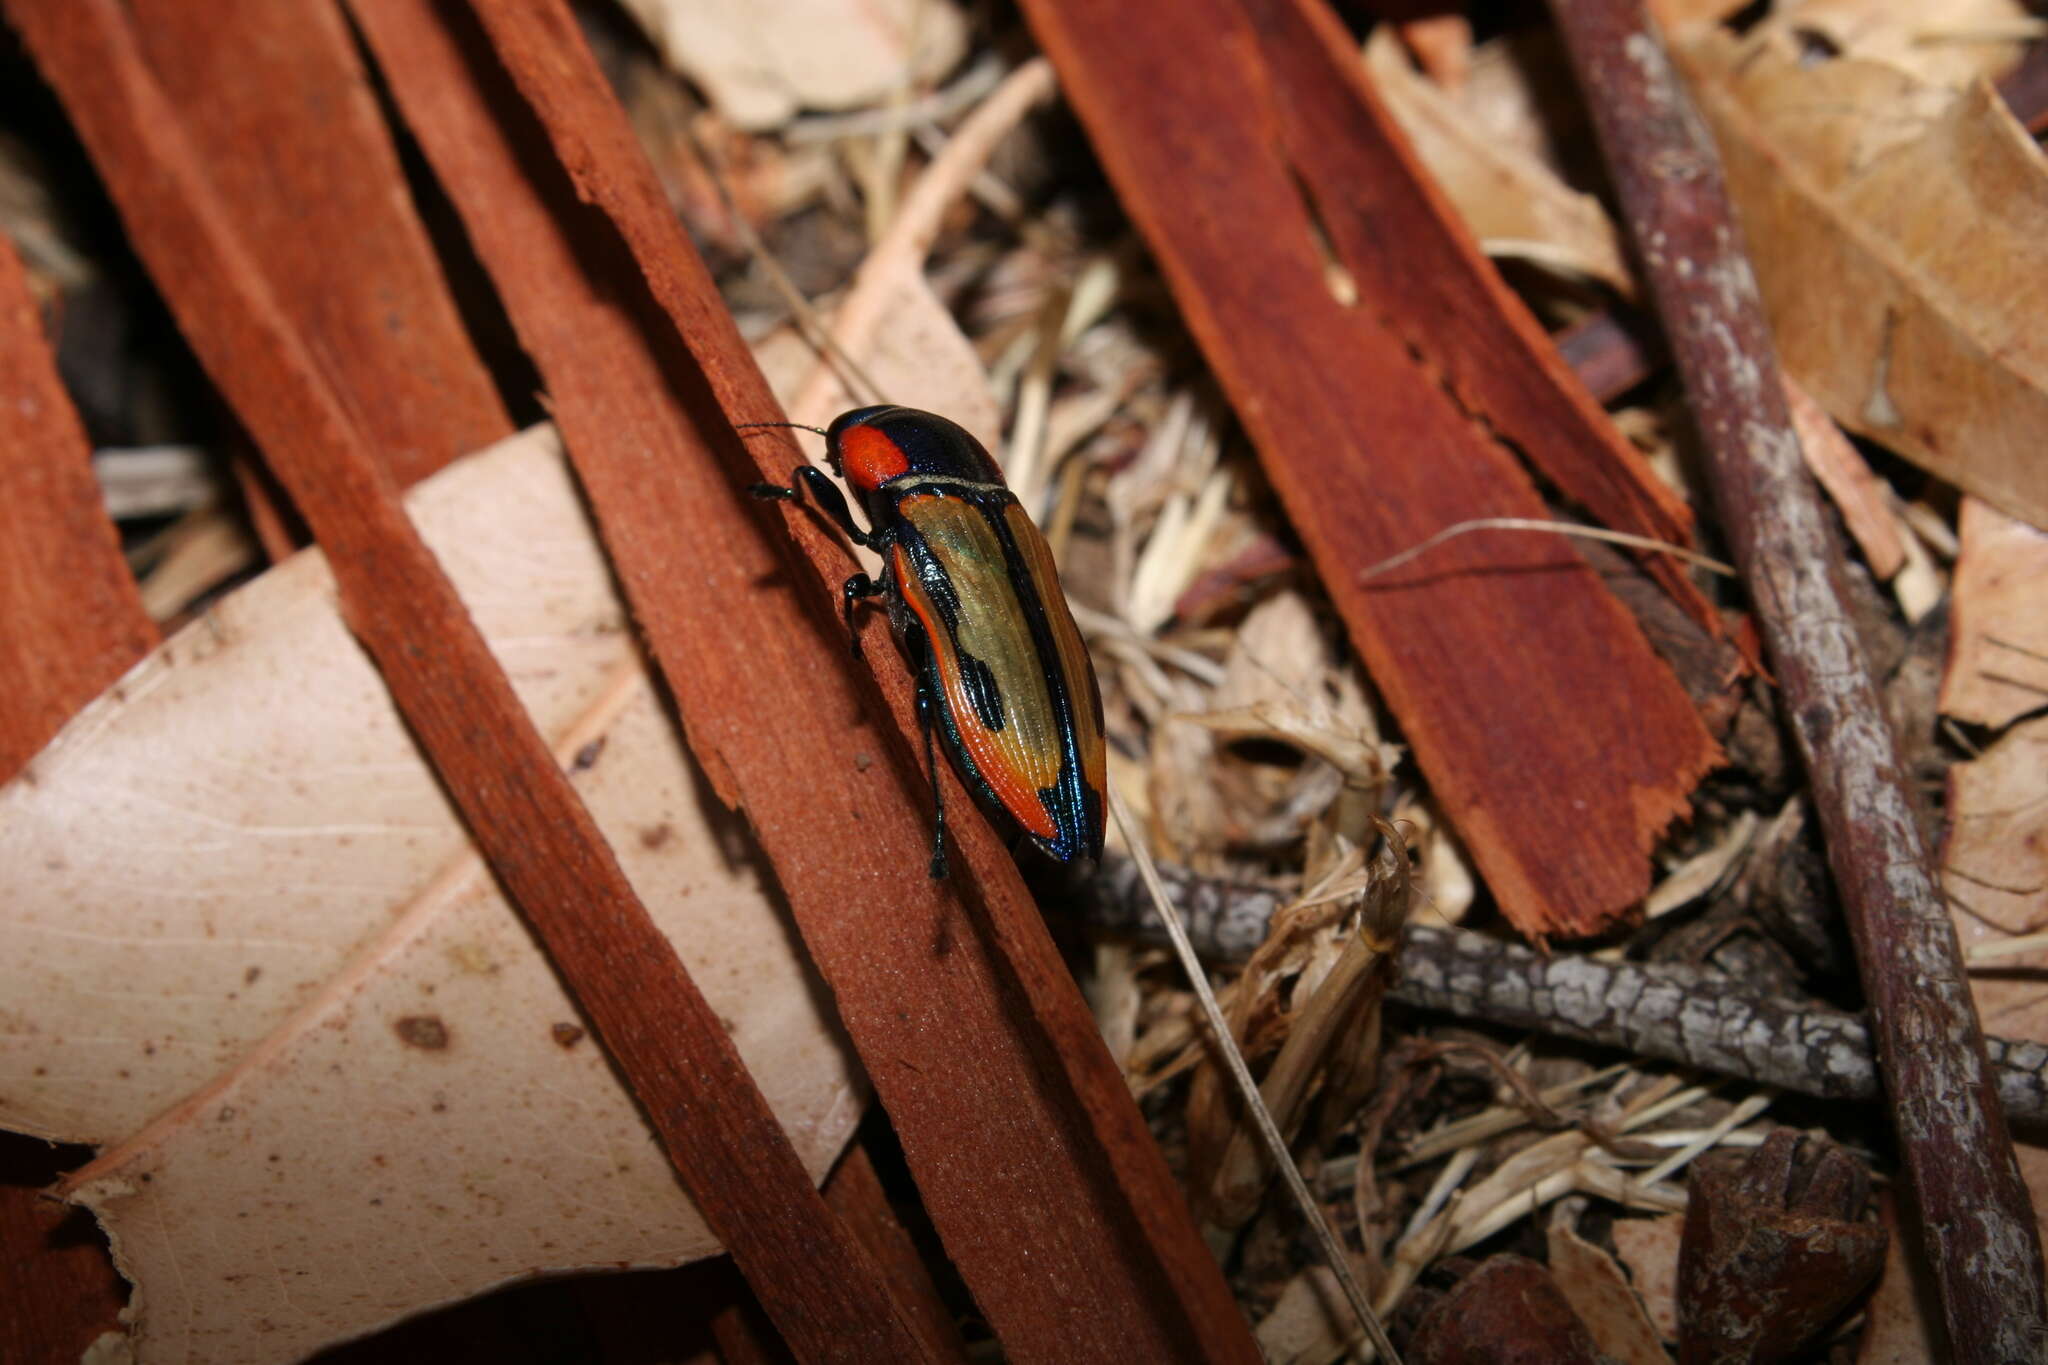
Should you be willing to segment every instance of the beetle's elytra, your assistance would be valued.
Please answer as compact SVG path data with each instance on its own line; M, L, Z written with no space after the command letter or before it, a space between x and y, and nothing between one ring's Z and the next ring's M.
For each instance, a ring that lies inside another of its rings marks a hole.
M829 462L855 492L869 523L862 531L837 486L812 464L797 467L788 486L755 485L757 496L795 500L807 489L816 508L884 561L879 583L858 572L845 581L843 599L849 632L856 602L880 596L912 671L937 809L931 875L944 876L944 816L937 785L933 735L938 733L964 783L1003 822L1059 864L1100 856L1103 841L1106 767L1100 695L1092 665L1058 581L1050 549L983 446L958 424L927 411L882 404L844 412L825 429Z

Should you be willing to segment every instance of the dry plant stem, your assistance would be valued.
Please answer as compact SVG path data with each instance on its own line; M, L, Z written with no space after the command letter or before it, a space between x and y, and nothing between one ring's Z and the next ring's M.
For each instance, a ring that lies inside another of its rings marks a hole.
M925 875L930 832L928 794L909 681L877 620L866 621L868 668L850 661L837 605L846 552L800 509L766 507L742 493L748 481L785 478L798 453L782 433L742 443L729 424L774 419L778 407L701 260L690 246L565 4L478 5L490 50L477 59L517 84L508 122L546 140L567 180L549 193L573 214L572 195L596 206L587 239L607 251L598 303L651 297L638 346L662 359L684 424L658 459L637 440L610 442L587 466L605 538L683 717L690 746L720 797L747 813L895 1127L940 1237L1013 1360L1254 1362L1257 1346L1011 859L945 768L956 872L941 884ZM589 395L599 433L623 395L599 383ZM413 2L426 27L461 14ZM766 624L735 649L734 620ZM474 143L459 132L445 138L458 154ZM516 250L493 266L517 275ZM573 328L556 355L576 357ZM525 325L555 327L544 308Z
M1958 1361L1983 1362L2035 1359L2048 1332L2040 1237L2000 1108L1953 932L1914 813L1898 751L1838 587L1839 550L1799 451L1753 273L1741 247L1715 148L1638 0L1562 0L1554 6L1702 434L1722 521L1748 583L1806 768L1856 949L1896 1128Z
M1032 108L1050 96L1055 87L1051 63L1036 57L1011 72L993 94L968 116L917 182L857 270L853 284L832 319L831 339L839 349L864 354L884 321L894 282L905 273L920 272L948 207L966 191L998 145ZM830 415L819 413L837 384L828 364L821 363L800 388L789 409L798 419L822 421Z
M1132 818L1116 784L1109 788L1110 806L1160 918L1167 929L1185 975L1200 1004L1212 1039L1274 1164L1289 1189L1362 1327L1387 1365L1399 1365L1399 1359L1365 1291L1353 1272L1349 1257L1294 1162L1286 1142L1264 1102L1185 930L1165 893L1136 821Z
M1520 530L1600 541L1672 556L1723 576L1736 576L1732 566L1687 548L1628 533L1605 530L1562 521L1511 517L1491 517L1467 520L1445 528L1412 547L1362 570L1359 574L1360 581L1368 581L1412 561L1446 540L1479 530L1492 529Z
M372 658L475 838L639 1100L684 1184L803 1358L821 1360L929 1359L871 1258L823 1202L719 1021L627 883L603 836L551 755L450 584L403 511L396 485L350 420L241 241L113 0L8 0L4 8L64 104L188 341L270 459L329 555L344 616Z
M1458 928L1411 925L1402 950L1402 971L1388 997L1399 1004L1608 1047L1821 1097L1869 1101L1880 1094L1867 1025L1859 1015L1756 991L1726 974L1687 965L1609 961L1566 952L1542 952ZM1276 890L1209 881L1168 866L1159 873L1200 955L1242 961L1264 940L1272 914L1288 898ZM2011 1121L2048 1124L2048 1044L1994 1037L1985 1040L1999 1096ZM1082 905L1091 927L1162 943L1167 940L1131 859L1109 859L1100 885Z

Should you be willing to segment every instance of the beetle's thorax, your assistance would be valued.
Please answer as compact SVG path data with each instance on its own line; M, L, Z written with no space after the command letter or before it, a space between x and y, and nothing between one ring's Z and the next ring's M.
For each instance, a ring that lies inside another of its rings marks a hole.
M869 495L906 476L922 475L1001 485L1001 471L979 442L960 425L930 413L897 406L880 406L850 411L834 421L827 434L832 459L855 491Z

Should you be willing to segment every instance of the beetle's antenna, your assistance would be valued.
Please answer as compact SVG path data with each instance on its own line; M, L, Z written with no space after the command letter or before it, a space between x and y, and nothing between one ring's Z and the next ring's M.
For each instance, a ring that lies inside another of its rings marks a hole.
M829 433L825 430L811 425L784 421L785 422L756 422L735 424L734 429L739 430L762 428L792 428L806 430L829 438Z

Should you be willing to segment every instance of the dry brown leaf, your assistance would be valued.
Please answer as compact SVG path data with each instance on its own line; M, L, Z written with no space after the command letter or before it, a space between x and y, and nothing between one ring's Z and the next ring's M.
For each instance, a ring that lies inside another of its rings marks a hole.
M1804 66L1790 41L1743 44L1717 31L1684 49L1703 107L1715 128L1783 362L1839 423L2035 525L2048 525L2048 481L2039 476L2039 432L2048 426L2048 347L2036 322L2048 300L2048 242L2038 228L2048 213L2048 176L2039 150L1989 86L1980 82L1960 94L1918 82L1889 65L1843 58Z
M2037 934L2048 928L2048 716L2038 716L2015 725L1977 758L1949 769L1948 832L1942 851L1943 878L1964 953L2014 936ZM2043 991L2038 974L2048 963L2048 947L1997 959L1972 975L1973 992L1987 1033L2048 1042L2048 992Z
M1535 155L1494 138L1440 87L1414 70L1391 29L1381 25L1367 42L1364 59L1376 90L1413 148L1489 255L1520 257L1595 278L1630 296L1634 288L1615 227L1597 200L1570 188Z
M1621 1262L1627 1267L1632 1284L1659 1336L1668 1343L1678 1339L1676 1293L1677 1257L1684 1224L1684 1214L1677 1213L1648 1218L1617 1219L1610 1232Z
M1592 135L1565 51L1552 28L1537 25L1498 35L1480 44L1472 53L1469 70L1456 97L1461 112L1487 141L1533 159L1560 176L1571 144L1590 140Z
M0 798L0 1001L0 1123L30 1133L105 1146L76 1192L101 1218L136 1289L142 1361L279 1361L505 1281L572 1266L680 1264L717 1247L536 946L481 864L368 661L341 625L325 560L309 551L234 594L165 644L77 718ZM603 558L551 432L542 428L455 464L411 495L409 506L540 726L563 755L641 897L680 951L815 1175L839 1152L862 1105L852 1063L734 820L712 802L645 676Z
M1959 89L1980 77L1996 79L2016 63L2025 48L2029 10L2017 0L1944 0L1931 5L1925 0L1777 0L1765 24L1824 41L1842 56L1891 65L1920 81Z
M1907 556L1902 529L1886 501L1882 485L1859 452L1817 402L1787 374L1784 379L1788 407L1806 465L1837 507L1849 532L1861 550L1873 577L1887 581L1904 566Z
M1362 1336L1333 1272L1320 1265L1302 1271L1289 1281L1271 1311L1256 1325L1255 1336L1270 1365L1329 1365L1345 1355L1351 1341Z
M1960 942L1966 954L2021 936L2037 936L2048 929L2048 714L2016 723L1977 758L1950 768L1947 808L1949 825L1942 851L1944 887ZM2042 968L2048 967L2048 946L1973 963L1970 986L1986 1032L2048 1043L2048 994L2041 985ZM2021 1140L2014 1147L2040 1224L2048 1235L2048 1148ZM1909 1345L1921 1338L1928 1299L1895 1303L1891 1313L1905 1320L1887 1331Z
M1979 499L1965 497L1960 516L1960 548L1953 581L1951 647L1940 698L1941 713L1972 723L2000 727L2048 702L2048 533L2001 513Z
M1879 1215L1888 1233L1885 1263L1877 1285L1863 1309L1867 1321L1854 1358L1858 1365L1923 1365L1938 1358L1940 1311L1924 1256L1918 1254L1918 1234L1901 1221L1896 1201L1889 1191L1878 1195ZM2035 1150L2017 1143L2024 1167L2026 1151Z
M1566 1216L1553 1217L1548 1230L1548 1262L1554 1281L1593 1337L1602 1354L1624 1365L1669 1365L1670 1358L1635 1291L1612 1255L1577 1235Z
M846 109L877 103L907 87L936 80L959 61L966 47L965 14L947 0L748 0L744 3L703 3L699 0L622 0L670 64L695 82L727 118L743 130L779 127L800 109Z

